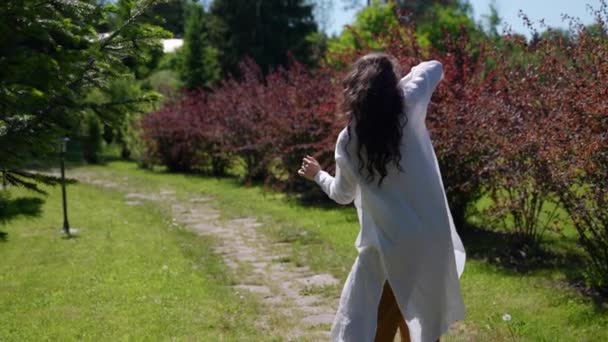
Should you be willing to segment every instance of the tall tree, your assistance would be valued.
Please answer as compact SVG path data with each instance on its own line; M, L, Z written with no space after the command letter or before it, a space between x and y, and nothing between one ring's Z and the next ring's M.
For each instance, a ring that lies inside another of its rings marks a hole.
M383 49L383 42L377 39L378 35L391 29L405 20L415 21L416 33L420 45L425 48L431 46L441 50L445 48L442 44L443 39L446 34L455 35L465 34L474 41L483 36L483 31L475 23L472 18L472 9L469 3L455 1L453 5L446 5L441 3L453 3L449 1L429 1L432 5L424 4L424 13L414 20L411 13L408 18L398 17L399 11L402 10L405 2L401 1L401 5L396 1L373 0L370 5L363 8L358 12L353 23L336 38L329 41L328 47L330 62L333 54L346 52L353 49L358 50L372 49L379 50ZM415 6L416 1L412 1L408 6Z
M209 86L215 81L219 79L221 71L218 60L218 54L215 48L210 46L205 21L207 17L203 7L196 3L192 3L188 5L185 29L183 57L183 63L181 67L181 78L187 88L191 89Z
M266 72L273 67L287 64L289 51L299 60L306 63L312 63L311 56L311 43L307 38L318 30L313 13L313 5L305 0L277 0L271 1L253 0L215 0L211 6L212 21L211 32L214 45L220 49L222 66L224 72L232 73L237 71L238 63L246 56L253 58L260 66Z
M58 146L58 137L71 131L90 109L103 120L103 116L117 111L118 107L151 100L150 94L143 94L136 98L127 98L119 102L91 103L84 100L94 88L106 92L109 81L123 76L130 71L125 65L126 60L138 57L141 50L160 43L160 38L166 35L160 28L139 23L138 19L149 5L155 4L155 0L125 0L124 15L116 29L103 36L95 30L119 11L116 5L97 6L93 0L6 0L0 8L0 67L0 167L4 179L11 183L37 189L32 179L41 178L19 170L30 157L42 158Z
M487 32L491 37L495 38L499 37L500 34L498 30L503 20L500 16L496 5L496 1L492 0L489 5L489 9L490 13L483 16L486 21Z
M145 14L148 22L159 26L173 33L174 37L183 37L184 33L186 12L188 4L188 0L167 0L150 7Z
M445 41L445 35L457 36L466 35L471 42L477 42L485 36L482 28L475 23L472 18L472 6L468 3L462 3L455 6L449 6L436 4L429 8L422 17L417 20L417 35L422 46L430 45L437 49L442 50L446 50Z
M462 1L458 0L342 0L345 8L348 9L358 8L364 5L368 7L374 4L374 2L378 1L385 4L394 3L397 7L406 11L409 15L410 20L417 20L425 15L429 9L431 9L434 5L451 6L457 6L463 3Z
M408 0L396 0L397 5L401 8L409 12L414 20L416 20L424 16L433 6L440 5L446 7L456 7L461 4L461 0Z
M328 52L327 56L330 63L338 62L335 66L343 66L340 59L333 61L335 55L339 55L354 50L360 50L369 48L380 51L383 47L383 42L375 38L379 35L391 29L398 25L397 17L395 14L395 5L393 2L385 3L381 1L374 0L371 5L361 9L356 15L355 19L348 29L343 30L339 37L334 38L328 42Z

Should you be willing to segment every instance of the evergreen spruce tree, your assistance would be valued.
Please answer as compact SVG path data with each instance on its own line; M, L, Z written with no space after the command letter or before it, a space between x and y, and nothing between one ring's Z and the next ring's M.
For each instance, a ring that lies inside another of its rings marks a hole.
M159 26L173 33L174 37L182 38L184 34L185 20L185 12L188 5L188 0L166 0L151 7L146 13L146 21Z
M190 3L187 9L187 15L185 23L184 46L183 64L181 70L181 77L186 88L193 89L203 87L208 87L220 77L220 69L217 56L217 50L209 45L206 23L207 16L203 7L196 3Z
M29 160L43 159L56 152L59 145L59 138L71 132L91 112L104 122L109 121L109 116L123 114L125 108L134 104L154 101L158 98L151 93L143 93L136 97L125 98L120 101L90 102L86 100L88 95L95 90L105 93L112 80L123 78L131 72L125 61L141 59L142 52L160 44L160 39L167 36L167 32L157 27L141 23L139 19L148 7L155 4L159 0L138 0L120 1L116 4L99 5L97 0L58 0L52 1L18 0L5 0L0 7L0 69L0 175L3 183L20 186L39 191L37 183L55 183L54 178L22 170ZM102 34L98 30L107 26L110 20L114 20L117 26L109 33Z
M244 57L252 57L264 72L268 72L271 68L288 63L288 53L291 52L297 60L307 63L313 63L310 35L317 32L317 26L313 13L314 6L310 1L302 0L278 0L270 1L214 0L211 7L212 20L210 30L212 42L218 47L221 53L222 70L226 73L233 73L238 71L238 64Z

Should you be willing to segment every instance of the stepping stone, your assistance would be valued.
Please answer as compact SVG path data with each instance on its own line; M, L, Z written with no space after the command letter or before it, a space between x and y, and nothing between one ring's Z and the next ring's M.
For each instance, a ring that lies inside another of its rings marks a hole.
M197 197L199 198L194 198L190 199L190 202L195 203L203 203L208 202L212 200L212 198L208 197Z
M127 198L146 198L147 196L143 194L137 193L128 193L124 196Z
M263 225L254 218L236 218L238 219L233 219L229 221L230 224L241 225L241 226L252 227L257 227Z
M301 296L297 297L294 301L299 307L309 306L313 305L319 301L319 297L314 295L309 295L311 296Z
M308 315L317 315L325 313L330 315L332 311L327 309L327 308L319 306L313 306L303 305L305 306L300 306L299 309Z
M311 276L297 279L297 281L303 284L303 285L316 286L325 286L336 285L338 284L338 280L331 275L329 274L319 274Z
M196 208L192 208L190 211L192 214L199 215L216 214L220 212L219 211L215 209L211 208L203 207L205 208L198 207Z
M227 266L234 270L238 267L238 264L230 260L225 259L224 262Z
M253 262L258 260L258 259L253 253L255 252L247 251L237 251L235 254L235 255L240 261L244 261Z
M219 254L230 254L232 253L232 249L228 247L224 246L214 246L213 249L214 253Z
M285 301L285 299L279 296L267 296L263 298L263 301L267 304L277 305L278 304L283 304Z
M286 295L291 298L297 298L301 295L299 295L299 291L298 289L294 289L292 288L293 284L291 281L284 281L281 285L282 288L285 294Z
M184 215L178 219L181 219L179 220L187 224L197 224L203 222L208 222L216 219L220 216L216 214L211 214L207 215Z
M259 269L263 269L269 264L265 262L256 262L252 264L254 268Z
M266 271L265 269L258 268L254 268L253 272L257 274L260 274L265 275Z
M313 315L305 317L302 321L306 324L314 326L314 325L327 324L332 324L334 320L335 315L333 314L320 314L316 315Z
M292 331L288 339L288 341L292 341L296 340L298 341L303 337L307 335L300 329L296 329Z
M142 204L142 202L135 200L129 200L124 202L126 205L133 206Z
M185 212L185 207L182 205L176 204L171 205L172 211L181 212Z
M288 255L271 255L263 258L265 260L273 261L280 260L284 260L292 258Z
M284 264L282 263L276 263L270 266L270 271L274 273L280 273L284 272L285 268ZM260 259L267 260L268 260L268 258L262 258Z
M250 292L266 295L270 295L270 290L267 286L259 285L250 285L240 284L242 285L237 285L233 286L233 288L241 290L246 290Z
M313 276L314 274L308 267L304 266L299 266L301 267L295 267L293 270L294 275L300 278L303 278Z
M192 229L197 230L195 231L203 232L211 234L214 234L223 232L223 228L207 223L199 223L191 225Z

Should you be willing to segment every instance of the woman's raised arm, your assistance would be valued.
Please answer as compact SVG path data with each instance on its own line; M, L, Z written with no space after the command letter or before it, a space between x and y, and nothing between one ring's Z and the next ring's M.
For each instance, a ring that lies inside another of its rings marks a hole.
M443 65L438 61L432 60L423 62L412 68L409 74L404 77L400 80L399 85L403 90L405 98L406 104L410 106L422 106L426 107L430 101L432 94L443 77Z

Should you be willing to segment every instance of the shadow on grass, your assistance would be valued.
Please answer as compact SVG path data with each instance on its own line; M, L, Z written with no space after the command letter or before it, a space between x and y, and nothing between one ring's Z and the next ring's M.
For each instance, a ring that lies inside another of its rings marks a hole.
M515 275L522 275L545 271L559 271L565 275L567 281L561 284L570 288L593 301L596 310L601 313L608 313L608 297L590 288L586 284L584 273L586 260L582 252L573 247L577 243L573 241L567 243L568 247L553 248L547 247L531 250L524 247L515 240L512 234L504 232L485 229L468 225L459 230L468 258L481 260L497 267L506 274ZM545 241L545 246L555 246L549 241Z
M44 203L44 199L37 197L22 197L14 199L9 198L0 194L0 224L4 224L13 219L19 216L27 216L36 217L40 215L42 206ZM7 241L8 233L0 231L0 242L3 242Z
M459 230L459 234L462 239L466 249L468 257L485 261L501 268L507 271L511 271L519 273L526 273L543 270L550 269L563 271L566 275L574 277L580 276L579 270L584 264L584 260L581 253L572 249L552 250L545 248L533 249L527 248L521 244L516 242L512 234L504 232L485 229L468 225Z

